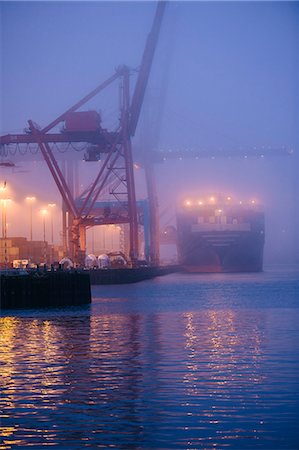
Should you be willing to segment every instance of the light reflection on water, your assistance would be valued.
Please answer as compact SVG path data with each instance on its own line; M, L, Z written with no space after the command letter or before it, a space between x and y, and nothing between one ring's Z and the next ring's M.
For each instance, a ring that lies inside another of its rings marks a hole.
M61 310L6 312L0 320L2 393L0 401L2 416L1 430L3 442L0 449L34 446L55 445L60 448L102 447L109 448L236 448L299 449L297 428L299 405L299 283L293 273L281 274L269 273L257 275L211 276L189 276L176 274L131 286L98 286L93 288L93 302L91 306Z

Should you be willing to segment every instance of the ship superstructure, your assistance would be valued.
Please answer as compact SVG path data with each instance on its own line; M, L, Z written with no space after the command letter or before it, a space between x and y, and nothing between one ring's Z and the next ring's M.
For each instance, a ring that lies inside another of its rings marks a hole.
M264 213L261 207L253 200L249 202L235 202L230 196L214 195L206 198L188 200L181 206L177 207L177 242L179 262L186 271L193 272L255 272L262 271L263 265L263 252L265 236Z

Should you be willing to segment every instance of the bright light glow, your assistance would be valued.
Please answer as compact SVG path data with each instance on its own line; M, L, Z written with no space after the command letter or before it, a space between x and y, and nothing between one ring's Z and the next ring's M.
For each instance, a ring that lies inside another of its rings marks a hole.
M209 202L215 202L215 197L213 196L211 196L209 200L211 201Z
M56 204L54 203L50 203L49 202L48 207L52 208L56 206Z
M27 198L26 196L26 200L32 202L36 200L36 197L32 196L28 196Z
M3 195L7 195L7 192L10 192L9 186L7 184L6 180L2 181L4 182L0 182L0 193L1 197Z
M242 202L242 201L240 201L239 203L241 206Z
M200 201L198 201L198 205L203 205L203 203L200 199Z
M140 165L136 163L134 163L134 168L136 169L140 169Z
M230 195L229 197L228 195L227 200L230 201L231 199Z
M40 212L42 215L43 216L45 217L48 213L48 210L44 208L45 209L41 209Z
M257 202L255 200L251 200L251 204L255 204Z
M1 200L0 198L0 202L5 206L6 206L6 204L12 201L10 198L2 198Z
M217 211L218 213L222 213L222 209L218 209Z
M185 203L186 206L191 206L192 204L193 203L189 200L186 200Z

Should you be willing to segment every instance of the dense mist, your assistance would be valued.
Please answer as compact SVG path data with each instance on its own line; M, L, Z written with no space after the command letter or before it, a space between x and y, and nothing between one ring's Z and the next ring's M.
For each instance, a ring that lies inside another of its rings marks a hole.
M164 214L160 225L175 224L175 206L187 196L223 192L243 202L254 198L265 209L266 225L265 263L297 263L299 259L299 185L298 130L299 116L298 71L299 5L295 2L171 2L167 4L158 46L136 135L133 139L134 158L142 167L136 171L137 198L146 198L143 167L150 151L168 152L169 157L154 165L160 209ZM125 64L134 69L139 68L145 43L155 12L156 2L10 2L0 2L1 20L1 113L0 134L22 133L30 118L43 127L111 75L117 66ZM10 187L14 206L8 213L9 234L28 235L28 207L24 202L25 195L35 195L38 199L35 209L49 202L61 203L59 193L40 155L28 152L22 156L18 150L15 154L1 155L0 160L14 160L16 167L0 167L0 182L6 180ZM117 86L97 97L87 107L101 112L104 125L111 130L117 126L119 115ZM97 167L92 163L83 163L79 151L58 157L74 158L78 163L79 188L83 189L96 173ZM58 207L55 213L57 241L60 236L60 216ZM41 236L42 230L40 220L36 215L35 233ZM188 152L205 151L205 157L189 157ZM132 72L132 92L137 77ZM172 158L172 152L182 153L181 157Z

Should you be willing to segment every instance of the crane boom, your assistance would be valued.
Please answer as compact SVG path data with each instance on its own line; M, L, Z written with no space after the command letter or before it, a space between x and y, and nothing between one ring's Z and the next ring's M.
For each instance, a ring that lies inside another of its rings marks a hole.
M76 103L44 128L42 130L30 119L28 132L24 134L17 134L0 136L0 157L2 152L2 146L13 144L38 144L40 149L64 201L63 211L65 218L68 211L69 215L69 249L74 260L81 263L86 249L86 241L85 234L87 226L95 223L95 217L89 218L88 215L112 175L116 181L110 193L119 201L122 197L126 205L125 212L122 216L123 223L129 223L130 247L130 257L133 265L138 263L138 223L132 153L131 138L135 133L148 81L165 7L165 1L159 0L151 29L147 39L131 103L130 96L129 76L130 72L127 66L120 66L113 75ZM78 209L73 194L49 144L64 143L72 143L81 142L95 145L100 153L104 155L98 174L88 191L82 207ZM117 131L109 131L101 127L101 119L95 111L77 111L84 105L118 78L121 83L121 98L119 126ZM64 125L59 133L51 131L63 121ZM113 223L120 220L111 214L110 219ZM66 221L64 218L65 228L64 234L66 237ZM108 218L104 217L105 223L108 223Z
M160 0L158 3L155 16L151 30L148 36L141 63L140 69L132 99L130 110L130 115L129 132L131 136L134 136L139 118L151 69L152 63L156 48L161 27L162 20L164 13L166 2Z

